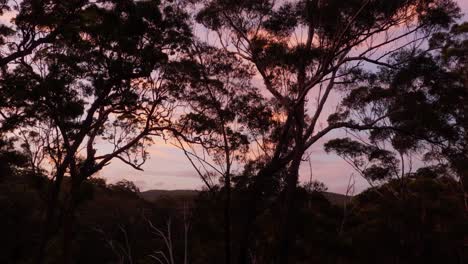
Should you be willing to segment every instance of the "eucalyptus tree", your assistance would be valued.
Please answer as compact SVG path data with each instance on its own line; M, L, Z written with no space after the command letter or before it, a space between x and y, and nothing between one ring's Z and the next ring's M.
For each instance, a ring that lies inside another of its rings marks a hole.
M151 143L151 136L162 136L171 126L174 103L169 97L167 76L164 68L177 58L190 42L191 30L187 22L187 16L175 1L100 1L24 1L14 21L13 29L24 34L23 25L31 26L31 34L37 30L44 30L47 36L59 32L54 41L35 50L33 44L23 47L10 46L11 54L15 54L20 50L30 52L29 56L18 57L10 67L4 69L0 82L1 92L8 108L19 113L24 113L28 121L21 123L21 131L26 137L41 135L44 139L44 149L50 162L48 175L53 181L49 194L43 234L37 262L43 262L48 241L57 231L56 225L63 227L63 263L70 263L75 210L80 200L80 187L82 183L98 172L113 160L118 159L138 170L147 157L145 146ZM31 36L30 41L37 42L36 36ZM68 18L68 12L72 13L73 20ZM52 25L64 29L56 31ZM63 181L68 175L71 181ZM58 207L63 208L58 215ZM66 26L62 28L61 20Z
M460 11L454 2L443 0L422 1L416 0L388 1L371 0L337 1L306 0L302 1L278 1L260 0L256 1L202 0L197 2L198 12L196 16L197 21L217 36L219 47L226 52L233 53L254 68L256 75L264 82L261 86L277 106L277 115L285 118L280 125L280 134L271 151L267 152L268 160L258 173L255 181L251 186L251 200L247 208L245 227L239 254L239 263L247 263L252 228L257 209L257 202L262 192L261 182L279 170L286 169L285 196L283 204L282 235L279 247L278 263L286 263L293 257L289 249L294 237L295 192L298 184L299 168L305 152L321 138L336 129L366 130L381 126L386 116L379 116L377 112L373 118L358 122L350 116L346 107L338 103L336 110L325 120L330 104L337 105L331 97L342 89L344 84L355 81L364 76L355 75L363 68L379 66L391 69L397 66L386 61L388 57L405 47L419 44L428 38L432 32L449 26Z
M90 4L90 2L81 0L61 1L44 1L30 0L18 1L2 0L0 3L0 14L2 18L0 22L0 76L4 76L10 70L20 63L27 64L33 53L48 46L52 43L60 39L64 39L80 19L80 12ZM9 130L30 118L34 113L21 112L22 108L12 106L21 103L21 98L14 102L12 98L2 89L0 98L0 119L2 123L0 130L4 131Z
M263 139L272 127L272 110L265 101L259 90L251 84L253 73L250 67L234 54L228 53L207 44L198 42L193 44L191 50L180 63L174 63L172 67L174 72L171 76L175 77L174 83L179 84L176 88L176 97L183 108L178 121L178 146L182 150L210 191L215 192L216 179L219 179L222 186L221 193L224 198L224 225L225 263L231 263L231 200L232 178L238 174L244 163L252 157L252 142Z
M442 41L442 50L439 57L447 69L454 77L451 81L452 86L447 95L448 96L452 95L451 100L446 103L453 107L452 109L453 117L450 121L450 125L454 126L458 134L446 150L442 152L443 156L448 158L452 168L457 173L462 185L465 198L465 209L468 210L468 21L458 25L454 25L450 32L433 38Z
M399 65L393 69L382 68L373 73L365 73L368 77L361 81L348 85L349 92L344 101L350 111L361 119L369 118L377 111L386 115L385 123L388 128L371 131L368 138L369 142L348 139L336 139L325 144L328 151L334 151L346 159L368 179L385 180L396 177L401 179L414 174L410 166L404 166L412 160L403 158L413 155L423 156L422 160L433 175L442 173L459 178L466 203L467 185L467 127L466 119L468 96L466 45L467 41L467 22L453 25L450 31L437 33L432 36L428 44L431 51L425 52L419 51L415 48L403 50L388 60L392 63ZM365 161L371 161L373 164L364 169L369 164Z
M53 42L62 37L73 23L78 18L80 10L88 4L88 1L77 0L67 1L44 1L30 0L18 1L2 0L0 3L0 14L6 17L0 26L0 46L2 50L0 57L0 67L4 68L10 63L20 60L24 57L29 55L42 46ZM6 21L11 15L12 22Z

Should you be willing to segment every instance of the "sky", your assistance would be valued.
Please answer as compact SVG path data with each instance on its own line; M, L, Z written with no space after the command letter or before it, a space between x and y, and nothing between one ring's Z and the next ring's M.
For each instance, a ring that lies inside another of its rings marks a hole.
M165 189L169 190L180 189L199 189L203 187L203 183L185 156L183 152L172 145L168 142L156 139L156 143L149 148L150 159L143 166L143 171L138 171L123 163L118 160L114 160L98 174L98 177L105 178L108 183L113 183L124 179L132 181L143 191L153 189ZM354 193L357 193L368 187L366 181L358 176L349 165L336 155L328 154L323 151L323 144L331 138L342 137L346 135L341 131L332 133L322 139L311 147L308 152L311 158L311 162L304 162L301 167L300 172L300 180L305 183L311 178L325 183L329 191L340 193L346 193L346 191L350 177L354 176L355 184L355 188ZM457 0L464 14L468 14L468 0ZM0 17L0 22L8 22L11 18L11 14L7 13ZM468 20L468 15L465 15L464 20ZM312 175L309 171L312 166ZM333 102L329 107L334 107Z
M124 179L132 181L143 191L153 189L165 189L169 190L180 189L199 189L203 187L203 183L183 153L183 152L170 144L158 139L155 144L149 148L150 158L142 167L144 171L137 171L117 160L114 161L100 172L99 177L106 178L108 183L112 183ZM318 143L313 145L309 151L312 162L303 162L300 171L300 180L305 183L311 178L310 167L312 167L312 179L323 182L328 187L328 191L340 193L346 193L349 180L352 176L355 182L354 187L354 194L358 193L368 187L367 182L356 174L353 169L340 158L335 155L325 153L323 149L323 143L332 138L345 136L344 132L335 132L321 139ZM468 13L468 0L458 0L464 14ZM466 14L464 18L466 20L468 17Z

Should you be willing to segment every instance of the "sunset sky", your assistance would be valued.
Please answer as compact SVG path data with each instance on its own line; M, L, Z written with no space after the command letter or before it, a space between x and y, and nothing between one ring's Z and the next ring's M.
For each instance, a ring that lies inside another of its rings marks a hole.
M159 140L149 149L150 158L143 167L144 171L137 171L117 160L115 160L100 173L100 177L106 178L109 183L115 182L122 179L126 179L134 182L142 191L152 189L199 189L204 185L182 152L170 144ZM313 179L318 180L325 183L329 189L329 191L342 193L346 192L347 183L350 175L354 173L353 169L337 156L324 153L322 144L331 138L345 135L341 131L327 136L327 138L323 138L319 144L315 144L309 151L311 154L311 163L313 170ZM310 176L309 164L305 161L301 169L301 180L305 181L309 180ZM357 193L367 187L367 183L356 174L355 192ZM468 0L458 0L464 14L468 13ZM336 105L332 103L328 105L332 107Z

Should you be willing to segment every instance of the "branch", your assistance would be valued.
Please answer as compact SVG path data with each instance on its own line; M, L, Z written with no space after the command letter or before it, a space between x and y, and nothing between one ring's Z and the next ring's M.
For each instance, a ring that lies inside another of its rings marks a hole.
M135 164L125 159L119 155L116 155L118 156L114 156L126 164L129 165L135 169L140 171L144 171L141 167L142 164L138 165Z
M3 67L12 61L16 60L17 59L28 55L32 53L34 49L43 44L51 43L55 39L58 34L58 29L56 29L48 35L35 41L34 41L25 49L17 51L5 57L1 58L0 59L0 67Z
M309 141L305 144L306 148L310 147L313 144L331 131L340 128L347 128L360 131L369 130L392 130L401 133L405 134L414 138L424 140L432 144L441 146L442 142L431 139L424 136L417 136L412 133L396 127L392 126L376 126L375 124L380 121L387 117L386 115L381 117L368 124L364 124L362 125L349 122L340 122L332 124L327 127L312 137L311 137Z
M360 61L364 61L377 65L387 67L392 69L396 69L396 66L391 64L379 61L379 59L371 59L366 57L360 56L356 56L358 57L349 57L344 61L353 61L357 60Z
M336 69L332 74L332 75L326 88L325 92L323 96L311 121L311 123L305 134L305 139L306 139L311 136L315 128L317 122L320 116L327 101L329 95L331 91L334 86L334 81L336 74Z
M195 164L193 160L191 159L190 155L191 153L186 150L178 138L176 138L179 142L180 146L175 146L183 150L184 154L187 158L191 164L205 184L210 191L213 191L213 188L206 178L200 170ZM197 156L196 157L199 161L201 160L205 161L204 160Z

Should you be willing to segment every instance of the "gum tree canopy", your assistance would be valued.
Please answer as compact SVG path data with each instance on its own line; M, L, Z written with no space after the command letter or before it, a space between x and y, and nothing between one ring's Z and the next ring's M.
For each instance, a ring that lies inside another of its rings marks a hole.
M366 77L361 72L363 68L382 67L392 69L398 66L387 60L393 54L404 48L417 46L426 40L431 33L448 27L458 15L459 9L453 1L439 0L424 1L418 0L386 1L382 0L330 1L310 0L300 1L236 0L200 0L198 4L196 19L202 25L212 31L220 48L241 58L254 67L256 74L262 81L262 87L269 95L283 121L279 126L277 140L265 154L268 161L258 171L251 189L252 196L249 204L239 258L240 263L248 263L249 239L262 191L262 182L279 170L286 168L285 193L283 204L283 234L279 246L278 263L285 263L294 257L289 254L289 246L294 239L295 190L298 184L298 175L300 164L305 152L323 136L336 129L369 130L384 126L385 114L376 113L369 119L361 120L352 116L345 105L332 99L334 93L343 91L344 85ZM337 105L335 111L326 118L327 109Z
M33 170L52 179L40 248L36 263L43 262L52 237L62 233L63 263L69 263L75 210L79 203L81 184L116 158L139 170L146 157L145 146L151 143L151 136L165 136L167 131L190 144L200 144L216 161L226 190L230 190L234 162L246 161L255 136L261 135L265 140L260 157L246 165L249 179L241 184L247 194L238 251L233 254L240 263L251 263L250 254L255 251L255 222L273 185L281 190L278 249L271 256L273 263L296 263L290 250L296 237L297 191L300 165L308 149L326 135L337 129L381 131L404 129L389 121L395 116L385 103L379 108L370 108L372 114L363 116L361 110L369 110L369 104L351 101L353 95L365 95L377 90L368 83L378 77L368 72L379 71L393 80L395 76L413 68L414 58L427 59L424 55L435 47L426 43L430 36L449 27L459 15L459 8L450 0L301 0L281 1L259 0L145 0L141 1L125 0L34 0L14 1L0 0L0 12L13 16L11 22L0 25L0 132L4 135L15 133L23 142L23 147ZM226 263L231 262L229 199L227 194L225 202L225 237ZM438 40L445 43L447 60L453 59L462 42L457 38L443 38L443 33ZM191 23L197 29L205 28L216 43L204 43L191 35ZM390 153L362 147L364 154L373 153L394 167L395 159ZM414 135L432 140L437 131L426 130ZM412 112L411 103L403 102L405 113ZM459 115L460 122L466 129L466 117ZM337 147L356 145L345 140ZM410 77L402 80L404 84L418 78ZM420 61L417 68L428 64ZM183 112L175 111L181 104ZM464 65L457 70L466 72ZM51 164L43 167L45 159ZM427 67L421 74L428 75ZM436 68L438 74L445 70Z
M167 94L167 79L164 68L177 58L179 53L190 44L191 30L186 22L187 16L178 6L170 1L134 1L130 0L88 1L84 0L62 1L46 1L26 0L17 5L12 3L2 5L2 11L9 9L15 15L10 25L2 25L1 37L2 52L0 58L2 69L0 84L0 110L2 118L2 131L13 131L26 141L24 145L26 152L41 151L51 163L44 172L54 181L50 194L43 237L37 262L44 262L44 253L49 239L56 231L56 225L63 226L63 263L70 262L70 238L73 226L74 212L78 202L81 183L117 158L138 170L146 158L145 145L149 144L151 135L161 135L170 126L173 104ZM62 189L65 176L70 176L70 183L64 183L71 188ZM60 202L63 209L59 222L57 211ZM59 199L63 190L65 198ZM104 146L98 149L98 143ZM33 164L38 167L43 164Z
M369 180L387 180L391 178L399 178L403 181L412 176L411 167L411 155L423 155L423 161L430 166L425 169L434 176L440 173L458 178L465 196L465 206L468 210L467 138L467 107L468 93L467 50L468 28L466 23L452 25L450 31L435 33L429 40L430 52L412 49L405 49L392 56L391 61L399 65L394 69L382 68L375 73L367 72L368 78L346 85L349 92L344 100L349 110L365 119L379 111L387 116L385 122L390 129L373 130L369 134L369 145L348 138L332 140L326 144L326 149L337 153L346 159ZM391 146L390 151L381 149L386 146ZM372 161L368 163L363 160Z

